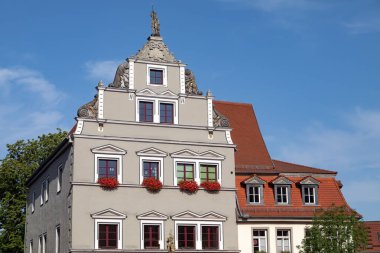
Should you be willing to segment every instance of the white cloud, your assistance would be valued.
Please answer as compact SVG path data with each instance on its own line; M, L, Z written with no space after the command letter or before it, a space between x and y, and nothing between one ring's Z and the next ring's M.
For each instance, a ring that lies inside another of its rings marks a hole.
M113 81L116 70L118 66L121 62L113 60L107 60L103 61L89 61L85 63L85 65L87 73L88 78L92 80L97 81L103 80L105 84L107 84Z
M347 128L341 128L327 127L319 123L315 123L308 127L303 131L294 135L292 139L286 141L277 151L280 158L287 160L317 166L334 169L343 170L348 169L353 170L366 168L369 169L380 169L380 158L377 151L380 150L380 111L372 111L360 109L356 109L355 111L344 117L344 124Z
M64 116L59 107L67 95L58 89L54 84L45 78L42 74L37 71L26 68L0 68L0 87L3 91L0 95L0 116L3 123L0 128L0 159L4 157L5 147L6 143L12 143L19 139L33 138L44 133L53 131L58 127L65 128L62 124Z
M4 88L7 95L11 92L15 90L20 90L31 92L42 98L45 102L50 103L57 103L64 97L63 93L56 89L56 87L42 76L39 72L23 68L0 68L0 87Z
M375 17L371 18L366 18L362 20L359 20L347 22L343 23L343 25L350 33L355 34L362 34L374 32L380 32L380 18L378 17Z

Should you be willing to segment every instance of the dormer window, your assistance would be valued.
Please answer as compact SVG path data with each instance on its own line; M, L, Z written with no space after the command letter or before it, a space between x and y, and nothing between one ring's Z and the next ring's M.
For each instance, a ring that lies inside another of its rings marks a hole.
M154 69L150 69L150 84L155 84L162 85L163 83L163 70Z
M281 205L289 205L291 202L291 186L293 182L291 181L287 178L283 176L280 176L278 177L272 181L272 183L274 186L274 190L275 200L276 204Z
M318 189L319 181L315 179L312 177L307 177L298 183L301 185L302 197L304 205L317 205L318 203Z
M264 185L266 182L256 175L251 178L247 180L244 182L246 185L247 203L249 204L258 205L263 204L263 191Z

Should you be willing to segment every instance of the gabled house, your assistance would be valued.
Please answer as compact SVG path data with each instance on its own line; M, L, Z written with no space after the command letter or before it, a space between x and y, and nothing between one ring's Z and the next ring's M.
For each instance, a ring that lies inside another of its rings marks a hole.
M305 236L305 228L311 224L314 214L324 208L332 207L332 205L349 207L341 191L342 184L335 178L337 172L319 169L272 159L263 140L252 105L248 104L219 101L214 101L214 106L218 112L228 118L232 129L231 135L233 142L238 146L235 155L235 165L237 197L237 217L239 249L243 253L269 252L273 253L292 252L298 252L297 247Z
M152 32L143 48L118 67L113 82L108 85L98 82L94 99L79 108L75 126L69 135L49 158L33 175L28 182L29 191L27 209L25 243L25 252L53 253L80 252L159 252L169 250L192 252L238 252L238 245L236 219L234 158L235 146L230 137L230 128L226 119L219 116L213 109L213 96L210 91L203 95L198 89L193 73L169 51L162 38L156 13L152 12Z

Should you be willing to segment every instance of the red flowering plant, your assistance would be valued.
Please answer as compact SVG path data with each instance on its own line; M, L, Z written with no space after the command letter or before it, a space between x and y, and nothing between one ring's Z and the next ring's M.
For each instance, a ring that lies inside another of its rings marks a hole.
M118 180L116 178L110 177L103 177L98 179L97 183L99 183L102 188L108 190L112 190L117 188L119 184Z
M152 177L148 177L150 178L145 178L142 183L142 185L146 187L148 191L155 192L157 192L161 190L162 188L162 183L159 179Z
M187 181L181 180L183 181L178 182L178 187L179 185L180 190L189 193L194 193L198 191L199 187L196 181Z
M205 181L203 182L202 182L200 186L204 188L206 191L211 192L218 192L221 188L221 186L219 182L215 181L214 182L210 181Z

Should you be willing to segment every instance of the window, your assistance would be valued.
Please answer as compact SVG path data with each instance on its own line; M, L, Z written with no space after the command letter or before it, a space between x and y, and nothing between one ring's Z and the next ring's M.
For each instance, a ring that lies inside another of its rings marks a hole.
M183 226L178 226L178 248L181 249L195 249L195 241L196 233L195 235L196 228L195 226L191 226L185 225L187 226L181 225Z
M118 247L118 224L98 224L98 249L117 249Z
M32 195L31 208L31 212L34 213L35 209L35 192L33 192Z
M143 230L144 238L144 249L159 249L160 247L160 225L152 224L144 224L143 226L144 232Z
M169 103L160 103L160 123L162 123L173 124L174 118L173 104Z
M261 204L262 192L262 186L258 185L248 185L247 188L247 199L249 204Z
M167 86L167 66L155 65L147 64L147 85L154 85Z
M316 200L316 187L312 186L302 186L302 191L304 204L306 204L313 205L317 203Z
M40 236L39 239L38 252L41 253L46 253L46 243L47 239L46 234L44 234Z
M253 251L254 253L261 252L267 252L267 230L258 230L254 229L253 232Z
M153 102L139 101L139 121L142 122L153 122Z
M40 204L41 206L48 201L48 195L49 189L48 191L49 180L47 179L42 182L41 191L41 202Z
M98 178L116 178L116 180L118 176L117 169L117 160L109 159L99 159L98 162Z
M31 240L29 244L29 253L33 253L33 240Z
M202 226L202 249L219 249L219 239L218 226Z
M291 252L290 241L290 230L284 230L280 229L282 230L277 230L277 234L276 243L277 253L282 253L280 252L286 251Z
M200 179L201 183L206 181L209 182L216 182L217 180L217 167L216 165L200 164Z
M177 178L177 182L184 181L194 181L194 164L178 163L177 164L177 174L176 172Z
M158 84L162 85L163 83L163 70L154 69L150 69L150 84Z
M276 203L279 204L289 204L289 195L288 197L289 191L289 187L287 186L275 186L276 198Z
M147 178L153 177L157 179L159 179L159 162L157 161L143 161L143 175L144 179Z
M58 168L57 183L57 193L59 193L61 191L62 185L63 168L63 167L61 164Z
M61 243L60 236L60 226L57 226L56 229L56 248L55 252L58 253L62 252L60 250Z

